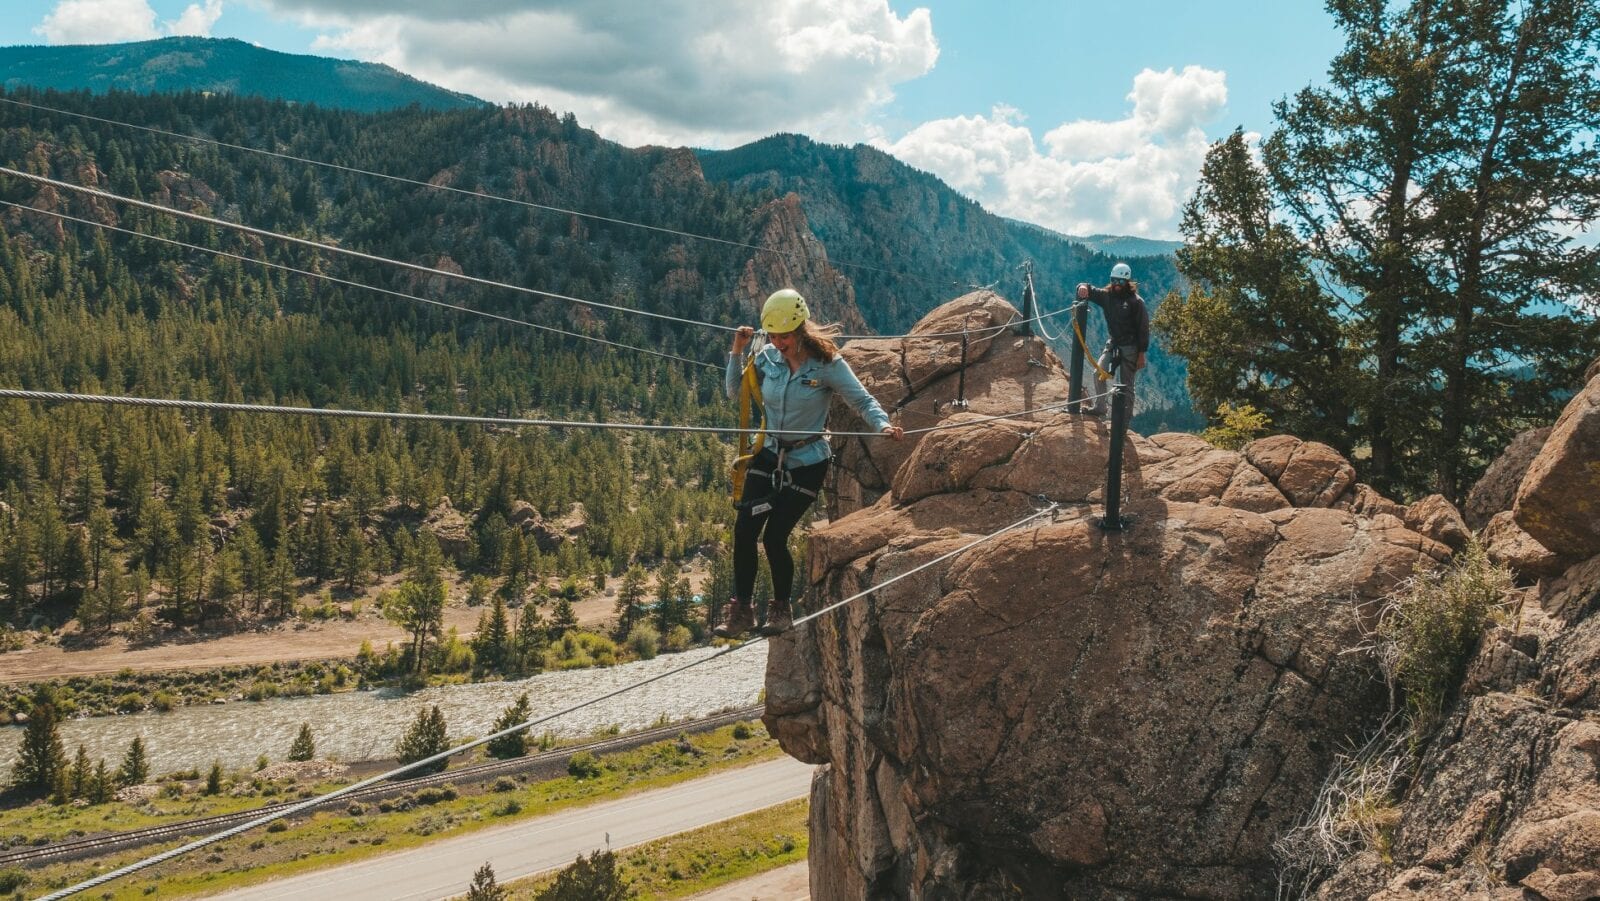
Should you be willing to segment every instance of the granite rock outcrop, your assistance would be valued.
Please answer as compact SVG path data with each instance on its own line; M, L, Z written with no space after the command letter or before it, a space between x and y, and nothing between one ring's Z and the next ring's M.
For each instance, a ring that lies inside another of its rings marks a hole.
M768 667L766 723L791 755L821 765L812 787L811 866L813 898L1241 898L1271 896L1276 880L1271 844L1306 812L1338 751L1376 727L1389 697L1371 657L1360 653L1382 599L1415 569L1448 560L1458 518L1434 506L1412 515L1357 483L1350 463L1324 445L1279 435L1231 452L1188 435L1127 436L1123 497L1134 528L1110 533L1096 526L1110 442L1105 422L1054 410L984 422L999 413L1057 406L1068 391L1063 367L1035 339L998 329L1016 314L993 294L974 293L937 309L917 327L924 333L990 327L981 344L969 339L965 373L947 340L859 342L845 352L864 382L887 405L952 427L892 442L848 442L841 450L832 521L809 538L809 580L819 600L837 600L904 573L908 576L773 641ZM1024 524L919 572L915 568L1036 513ZM963 378L967 409L950 408Z

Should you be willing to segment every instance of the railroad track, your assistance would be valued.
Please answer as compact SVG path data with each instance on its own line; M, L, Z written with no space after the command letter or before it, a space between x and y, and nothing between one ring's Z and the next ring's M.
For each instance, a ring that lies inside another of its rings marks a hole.
M439 773L370 786L305 810L306 814L330 806L409 793L421 788L461 782L482 782L501 775L551 769L565 772L566 760L582 750L598 755L614 753L673 738L684 732L703 732L762 716L763 706L757 705L689 722L658 727L578 745L531 754L518 758L488 762ZM23 866L35 867L58 862L83 859L142 845L217 832L290 807L299 802L290 801L230 814L223 814L154 827L0 852L0 867Z

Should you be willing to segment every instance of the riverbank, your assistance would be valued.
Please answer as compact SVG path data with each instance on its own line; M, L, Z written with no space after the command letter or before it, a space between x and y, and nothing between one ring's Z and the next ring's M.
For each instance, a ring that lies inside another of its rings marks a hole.
M230 769L252 767L261 755L283 760L302 723L311 725L319 756L349 762L389 756L420 710L439 706L453 740L490 733L495 719L523 693L528 693L533 717L552 713L689 664L706 661L684 672L561 717L536 730L567 738L587 736L614 726L627 731L756 703L764 681L767 644L759 643L710 661L721 649L705 647L609 667L548 672L514 680L431 686L411 693L390 689L264 700L260 702L179 707L167 712L150 711L122 716L69 719L59 725L62 742L70 756L81 743L91 760L104 759L114 768L135 736L142 738L153 774L206 768L215 761ZM0 772L10 772L23 727L0 727Z

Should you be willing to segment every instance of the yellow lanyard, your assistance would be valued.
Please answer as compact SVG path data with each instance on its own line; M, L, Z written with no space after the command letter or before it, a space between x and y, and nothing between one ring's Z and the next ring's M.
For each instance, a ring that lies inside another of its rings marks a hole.
M733 502L738 503L741 498L747 470L755 457L764 448L766 424L760 383L755 366L755 356L753 355L743 371L739 401L739 429L749 430L755 417L760 416L759 431L753 435L746 431L741 431L737 438L737 454L730 470Z

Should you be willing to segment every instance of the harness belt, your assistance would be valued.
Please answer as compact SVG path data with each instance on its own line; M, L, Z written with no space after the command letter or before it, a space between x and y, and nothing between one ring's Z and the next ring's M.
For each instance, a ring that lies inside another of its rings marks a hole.
M818 498L818 492L794 483L792 472L784 466L787 449L780 446L776 453L776 461L772 470L748 468L744 471L746 476L761 479L769 479L772 489L765 495L752 498L747 501L735 501L735 508L743 510L747 510L753 515L760 515L769 512L773 507L781 493L787 490L802 494L813 499Z
M808 436L800 439L789 440L777 439L777 445L782 450L795 450L809 445L816 442L823 440L823 435L819 433Z

